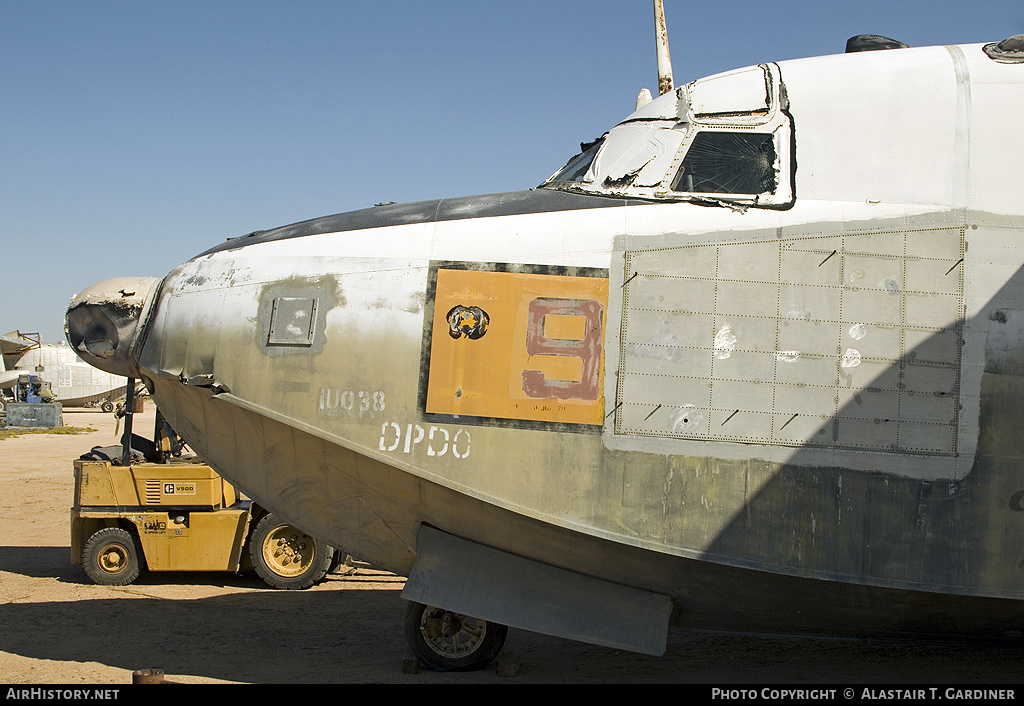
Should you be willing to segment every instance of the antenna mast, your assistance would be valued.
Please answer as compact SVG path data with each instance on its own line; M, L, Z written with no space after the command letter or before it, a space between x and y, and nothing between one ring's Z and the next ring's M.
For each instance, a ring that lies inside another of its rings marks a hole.
M656 27L656 37L658 64L659 86L659 95L664 95L674 89L668 42L667 27L662 0L654 0L654 7Z

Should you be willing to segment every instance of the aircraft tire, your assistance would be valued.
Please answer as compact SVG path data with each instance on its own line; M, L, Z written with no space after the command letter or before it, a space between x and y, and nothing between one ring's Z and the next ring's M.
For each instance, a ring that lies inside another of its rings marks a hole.
M507 626L411 601L406 611L405 630L408 645L421 664L434 671L472 671L483 668L497 656L503 647L507 634Z
M109 401L103 401L101 404L101 410L105 413L109 413L113 411L114 407L113 403Z
M255 571L265 583L275 588L290 590L304 590L319 583L328 572L334 552L333 548L323 544L273 514L267 514L258 522L250 543L250 557Z
M82 564L88 577L96 584L114 586L121 586L130 584L139 576L141 567L139 547L130 533L123 529L114 527L109 527L96 531L86 543L83 552Z

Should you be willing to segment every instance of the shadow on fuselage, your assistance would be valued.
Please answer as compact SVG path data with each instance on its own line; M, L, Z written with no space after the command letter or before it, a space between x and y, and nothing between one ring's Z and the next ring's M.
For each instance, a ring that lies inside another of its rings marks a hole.
M929 363L922 353L933 347L935 338L953 332L960 343L955 388L917 389L917 396L954 396L952 420L917 425L948 446L940 451L924 452L910 448L850 450L845 455L875 456L880 462L874 471L822 464L820 448L798 449L786 463L766 468L769 476L707 548L705 558L722 565L713 570L732 578L728 612L745 627L818 633L912 635L1019 636L1024 633L1024 609L1021 568L1024 548L1019 527L1024 523L1024 470L1018 461L1024 454L1020 400L1024 394L1024 312L1020 308L1022 279L1018 273L973 319L958 322L906 352L889 370L838 411L826 426L830 432L846 423L899 426L899 421L870 408L870 396L887 392L908 400L906 389L884 389L882 379L905 380L904 374ZM900 459L912 459L917 470L933 461L930 472L906 472ZM949 472L956 459L962 472ZM965 448L977 438L977 450ZM704 595L712 606L720 599Z

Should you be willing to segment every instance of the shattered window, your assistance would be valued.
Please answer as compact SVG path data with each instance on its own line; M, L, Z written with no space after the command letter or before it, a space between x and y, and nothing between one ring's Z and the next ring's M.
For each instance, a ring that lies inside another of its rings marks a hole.
M582 152L574 157L560 170L547 181L551 182L578 182L582 180L598 152L603 142L603 137L588 144L581 144Z
M777 185L775 169L776 154L772 135L768 133L705 131L697 134L684 159L682 165L672 183L672 190L680 192L739 194L750 194L775 193Z

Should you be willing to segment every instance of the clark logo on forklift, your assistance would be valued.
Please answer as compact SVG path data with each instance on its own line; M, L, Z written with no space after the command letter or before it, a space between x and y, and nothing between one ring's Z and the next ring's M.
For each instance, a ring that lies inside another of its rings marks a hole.
M168 482L163 484L163 495L196 495L196 483L172 483Z

